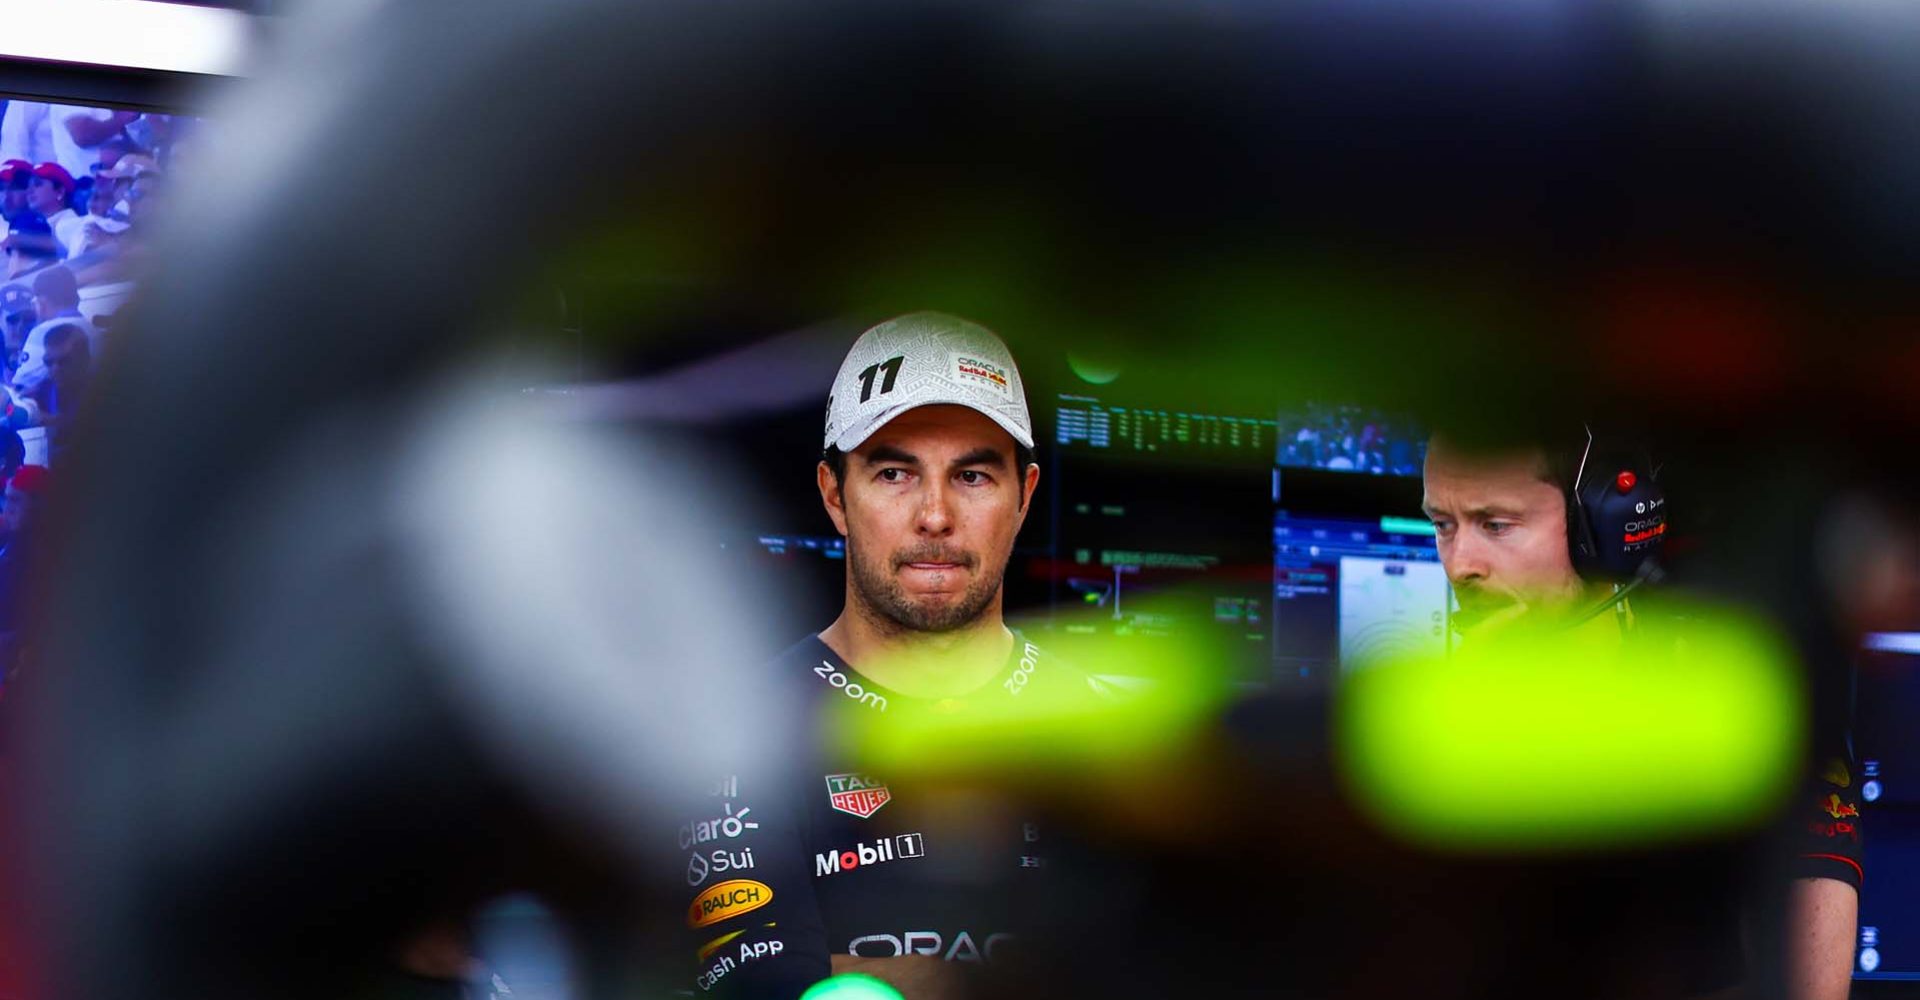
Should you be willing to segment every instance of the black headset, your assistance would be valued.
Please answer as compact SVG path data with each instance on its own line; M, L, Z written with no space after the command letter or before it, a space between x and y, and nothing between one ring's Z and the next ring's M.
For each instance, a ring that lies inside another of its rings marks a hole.
M1585 581L1615 585L1612 594L1573 618L1573 623L1585 621L1619 605L1629 592L1664 578L1662 554L1668 528L1666 496L1658 481L1659 469L1644 450L1597 436L1589 425L1571 484L1567 485L1569 545L1574 568Z
M1649 563L1658 565L1667 529L1666 495L1658 482L1658 470L1643 451L1600 438L1589 427L1585 429L1585 443L1569 490L1570 544L1574 566L1583 578L1593 582L1627 583L1643 576Z

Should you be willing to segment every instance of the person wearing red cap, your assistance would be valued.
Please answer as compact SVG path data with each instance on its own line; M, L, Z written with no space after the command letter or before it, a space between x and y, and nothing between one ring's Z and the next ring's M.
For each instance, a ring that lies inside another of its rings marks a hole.
M45 218L63 249L76 244L83 232L84 221L67 205L76 185L71 174L58 163L44 162L34 168L28 191L28 207Z
M35 465L22 465L9 480L4 495L4 503L0 505L0 523L8 531L17 535L30 522L35 504L48 487L50 474L46 467Z

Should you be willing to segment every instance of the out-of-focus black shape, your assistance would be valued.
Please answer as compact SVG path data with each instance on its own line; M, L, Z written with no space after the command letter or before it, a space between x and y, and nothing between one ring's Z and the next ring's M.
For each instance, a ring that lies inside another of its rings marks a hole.
M753 298L774 316L946 307L1028 330L1100 330L1124 348L1212 343L1163 377L1188 394L1262 370L1448 412L1501 388L1513 406L1598 399L1760 435L1847 411L1912 428L1897 383L1831 347L1834 328L1901 342L1878 308L1904 279L1911 232L1863 209L1809 114L1819 83L1736 50L1697 72L1626 8L1592 5L1402 9L1403 5L1019 4L468 2L314 6L312 28L218 114L259 149L214 163L177 202L168 242L127 321L87 447L74 451L45 672L17 696L37 734L30 796L53 969L72 996L352 994L374 982L395 934L483 898L499 878L620 894L611 847L576 843L483 753L440 684L449 674L393 592L382 539L353 536L355 502L394 480L377 443L310 485L341 503L287 508L280 523L235 527L231 500L323 418L393 408L458 353L468 330L572 235L612 228L606 260L631 259L683 287ZM1176 850L1116 850L1103 862L1109 905L1064 909L1063 924L1095 968L1054 968L1053 994L1166 995L1184 985L1377 996L1444 979L1462 994L1557 992L1595 956L1667 984L1667 967L1641 950L1674 943L1643 911L1730 898L1715 866L1676 856L1552 876L1527 865L1471 867L1447 877L1383 845L1317 840L1321 828L1355 826L1335 797L1249 762L1220 788L1237 806ZM275 796L228 802L219 771L151 774L155 749L248 730L292 761ZM499 241L501 212L530 186L608 185L610 163L627 198L613 217L560 199ZM309 587L232 604L196 585L238 545L256 545L262 575ZM314 686L209 689L234 648L314 679ZM1535 921L1572 900L1583 918L1560 933ZM1246 878L1250 910L1212 878ZM1579 978L1596 995L1644 992ZM1370 924L1392 948L1362 947Z

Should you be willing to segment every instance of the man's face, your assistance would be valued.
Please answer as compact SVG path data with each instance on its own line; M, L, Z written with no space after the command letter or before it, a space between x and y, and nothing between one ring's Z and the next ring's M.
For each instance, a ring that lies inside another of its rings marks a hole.
M16 187L8 186L0 196L0 211L9 216L17 213L27 208L28 196L28 189L24 187Z
M894 419L847 457L845 479L836 490L833 475L823 461L817 475L828 513L847 540L851 596L882 621L912 631L945 632L969 625L999 605L1005 568L1038 479L1038 466L1016 470L1013 438L992 421L967 407L943 405L916 408Z
M0 324L3 324L5 349L9 356L23 348L30 330L35 323L35 314L31 309L0 318Z
M115 182L109 179L101 179L96 181L88 200L88 214L97 217L104 217L110 214L117 199Z
M53 182L41 177L35 177L30 182L28 190L28 206L43 216L51 216L64 208L62 188Z
M1461 607L1460 624L1468 630L1492 620L1506 621L1535 610L1564 610L1581 598L1584 587L1574 568L1568 548L1565 500L1560 489L1545 479L1545 459L1536 452L1469 454L1438 438L1429 445L1424 472L1424 509L1435 525L1439 555Z

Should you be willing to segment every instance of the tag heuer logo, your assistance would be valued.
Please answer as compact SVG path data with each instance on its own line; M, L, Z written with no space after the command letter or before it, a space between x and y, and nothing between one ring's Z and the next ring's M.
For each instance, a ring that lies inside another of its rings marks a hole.
M854 773L844 773L824 776L830 795L830 804L834 810L867 819L885 805L891 798L890 791L873 776Z

